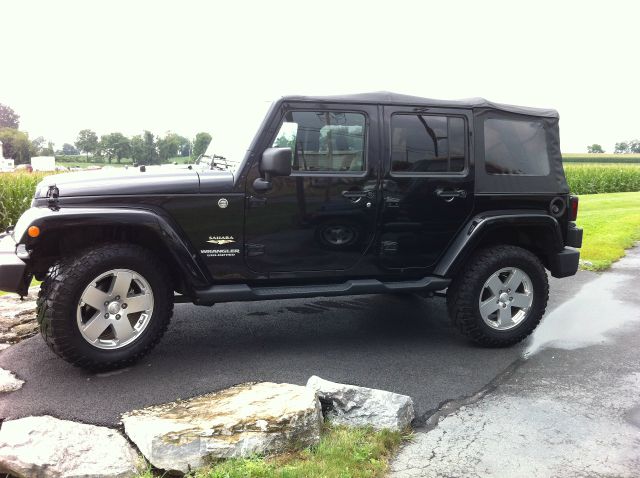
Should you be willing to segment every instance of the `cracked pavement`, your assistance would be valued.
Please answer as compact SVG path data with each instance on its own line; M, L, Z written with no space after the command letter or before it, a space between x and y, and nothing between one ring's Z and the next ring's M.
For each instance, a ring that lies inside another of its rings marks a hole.
M524 359L485 389L465 399L447 403L446 409L439 411L402 451L392 464L390 477L636 477L640 475L640 355L636 346L640 341L640 296L635 293L640 277L640 248L636 247L609 272L604 273L582 287L579 292L548 315L528 343Z
M634 249L607 274L580 272L572 278L551 281L551 295L546 318L528 342L508 349L488 349L477 346L458 335L448 321L444 299L378 295L223 304L210 308L179 304L167 335L151 354L134 367L97 375L72 367L51 353L38 335L0 352L0 366L15 373L25 384L15 392L0 394L0 420L48 414L56 417L109 426L117 426L122 412L214 391L244 382L268 381L304 384L312 374L338 382L388 390L413 397L418 430L413 443L405 447L393 465L392 476L639 476L640 389L637 344L640 339L640 295L634 295L640 275L640 248Z

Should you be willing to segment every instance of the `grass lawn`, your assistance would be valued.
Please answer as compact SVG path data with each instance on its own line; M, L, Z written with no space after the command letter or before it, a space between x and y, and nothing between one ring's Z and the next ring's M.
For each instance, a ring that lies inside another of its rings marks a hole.
M583 246L581 250L581 259L588 262L580 267L589 270L603 270L607 268L615 261L624 256L624 250L632 246L636 240L640 240L640 192L628 192L588 195L580 196L578 219L577 224L584 229Z
M388 461L404 439L408 439L408 435L384 430L376 432L370 429L327 426L324 431L320 442L317 446L297 452L271 457L258 457L246 459L234 459L217 462L205 468L198 470L187 476L195 478L236 478L255 477L265 478L276 477L299 478L340 478L345 477L356 478L383 477L388 467ZM150 469L137 478L151 478L157 475Z

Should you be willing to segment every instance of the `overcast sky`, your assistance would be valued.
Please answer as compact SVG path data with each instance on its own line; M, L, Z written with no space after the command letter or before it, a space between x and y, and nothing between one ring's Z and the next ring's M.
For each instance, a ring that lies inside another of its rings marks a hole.
M90 128L101 134L118 131L131 136L147 128L158 135L170 130L189 136L208 130L219 141L223 135L240 138L239 130L255 129L255 117L262 115L269 101L286 94L333 94L385 90L443 99L481 96L493 101L558 109L560 113L562 149L566 152L583 152L588 144L599 143L611 153L615 142L640 137L640 54L640 2L634 1L437 1L247 1L231 0L218 2L172 1L20 1L3 1L1 8L0 36L3 47L0 71L0 102L9 105L21 116L21 130L55 141L57 147L75 140L79 129Z

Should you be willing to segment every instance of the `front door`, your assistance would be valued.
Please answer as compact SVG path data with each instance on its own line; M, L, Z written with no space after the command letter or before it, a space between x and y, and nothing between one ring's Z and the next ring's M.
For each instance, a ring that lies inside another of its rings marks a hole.
M254 271L270 273L302 271L325 271L354 269L374 239L379 198L377 193L379 164L377 107L355 105L348 108L323 105L288 104L283 109L277 133L269 142L268 146L292 148L292 175L287 177L273 177L273 189L266 193L255 192L249 180L245 189L248 198L245 228L247 266Z
M470 134L472 126L472 113L466 110L422 109L403 107L384 107L385 141L385 169L382 184L383 203L380 252L382 266L392 269L418 269L424 272L433 267L438 259L469 217L473 208L473 175L470 151Z

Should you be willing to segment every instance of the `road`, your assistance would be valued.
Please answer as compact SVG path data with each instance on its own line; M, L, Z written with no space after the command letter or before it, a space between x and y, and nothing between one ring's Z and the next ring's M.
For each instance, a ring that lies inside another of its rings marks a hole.
M21 390L0 397L0 418L11 419L31 415L49 414L61 418L112 426L118 424L121 413L134 409L218 390L243 382L270 381L303 384L313 374L330 380L389 390L411 396L415 403L418 425L444 401L473 394L486 385L521 356L525 345L504 349L486 349L477 346L457 334L448 321L443 298L425 300L414 296L370 295L357 297L287 300L215 305L212 309L183 304L177 305L173 321L162 342L148 357L133 367L104 374L92 374L71 366L54 355L37 335L0 353L0 367L10 370L26 382ZM552 280L550 309L557 307L596 275L581 272L577 277L561 281Z
M640 477L640 355L637 350L640 339L640 296L637 292L640 279L640 248L636 248L610 271L588 283L573 297L546 317L525 352L527 359L517 364L476 395L449 402L431 417L426 425L402 451L392 465L392 478L421 477L567 477Z
M37 335L0 353L0 367L10 370L26 382L22 390L0 397L0 418L9 419L32 415L50 414L57 417L105 425L116 425L124 411L192 396L251 381L271 381L304 384L310 375L316 375L331 380L384 389L409 395L414 399L419 424L444 401L470 395L481 389L521 356L525 345L504 349L484 349L459 336L449 324L443 298L426 300L413 296L371 295L356 297L272 301L218 305L208 308L179 304L171 325L160 345L139 364L123 370L97 375L72 367L54 355ZM550 310L560 305L596 274L581 273L576 277L563 281L552 280Z

